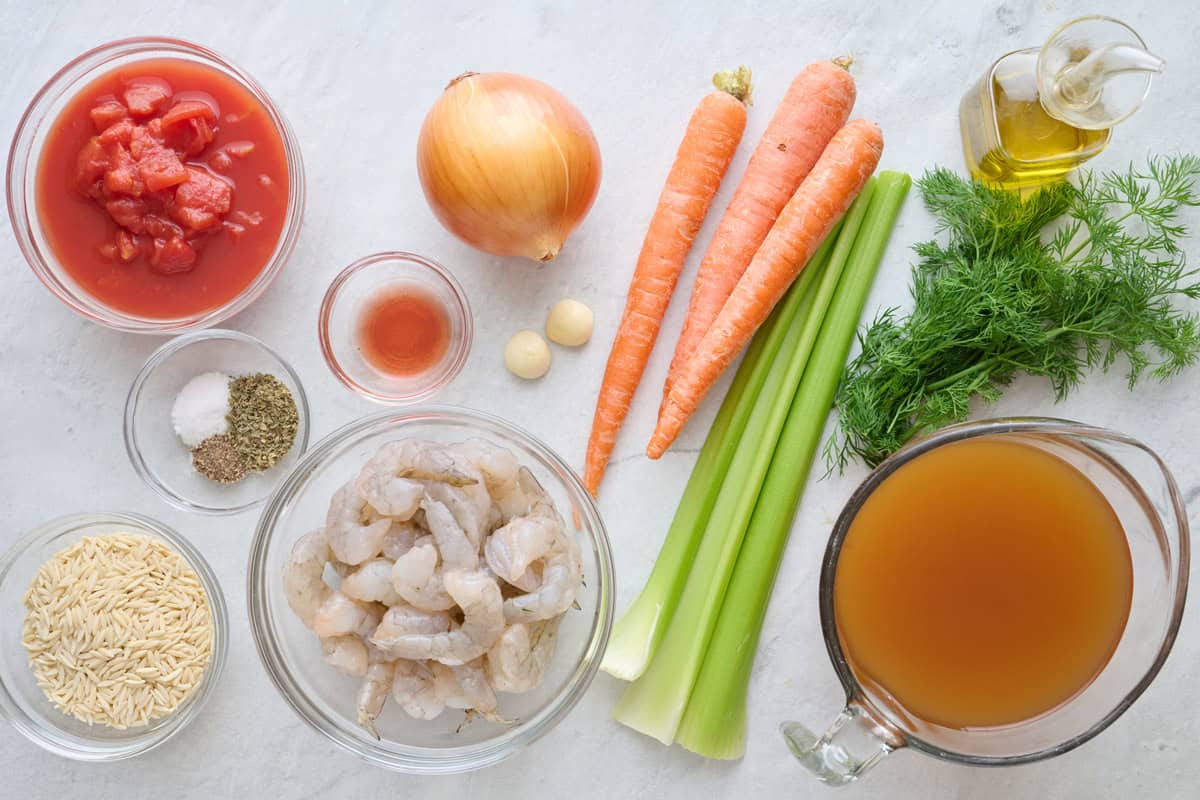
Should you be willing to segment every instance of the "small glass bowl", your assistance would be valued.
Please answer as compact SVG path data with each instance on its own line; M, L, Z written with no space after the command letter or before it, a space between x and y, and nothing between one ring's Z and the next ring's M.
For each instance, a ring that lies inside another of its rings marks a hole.
M613 562L606 531L593 500L573 471L549 447L528 433L490 415L460 408L425 406L413 409L385 411L350 423L316 443L275 492L260 519L251 547L247 573L247 598L250 623L257 649L271 680L289 704L303 720L339 746L376 765L408 773L443 774L475 770L503 760L547 733L570 711L586 691L598 669L612 627L614 596ZM583 560L584 585L577 599L578 609L568 610L559 628L556 651L540 687L524 694L498 694L500 715L516 721L509 726L479 718L460 728L464 714L449 710L430 722L411 719L390 699L376 723L380 738L371 735L356 722L355 698L360 680L341 674L322 660L318 638L299 621L286 602L282 584L284 565L297 538L323 523L332 494L358 471L383 443L406 437L452 442L478 437L511 450L549 493L579 544Z
M309 435L309 405L299 377L285 360L257 338L237 331L214 329L194 332L174 338L154 352L136 376L127 397L124 416L124 439L129 460L140 477L167 502L183 510L207 514L234 514L262 503L305 451ZM218 484L204 477L193 468L189 450L175 433L170 412L180 389L196 375L215 370L235 377L260 372L271 374L287 386L296 403L299 420L294 444L288 454L269 470L251 473L234 484Z
M43 524L15 543L0 559L0 711L22 735L49 752L71 759L95 762L117 761L144 753L169 739L197 716L212 693L226 660L229 624L227 606L215 574L200 553L178 533L159 522L137 514L117 512L94 512L68 515ZM200 684L173 713L144 726L122 730L80 722L56 709L37 685L22 642L25 608L22 600L35 574L53 555L88 535L110 534L119 532L146 534L162 540L182 556L199 577L210 603L214 636L211 660Z
M337 379L352 391L372 401L394 405L411 404L430 397L455 378L466 362L473 341L473 323L471 310L463 288L447 269L433 260L408 252L392 251L370 255L353 262L335 277L326 292L320 309L318 325L321 350L327 364ZM450 320L450 339L447 351L436 365L421 373L402 377L389 375L374 368L362 357L357 340L359 319L365 303L377 292L388 286L415 286L429 291L440 302Z
M261 86L251 77L210 49L177 38L137 37L110 42L83 53L59 70L34 96L19 123L10 148L7 169L7 202L10 219L20 250L36 275L57 297L82 316L110 328L137 333L172 334L212 326L244 310L265 291L281 271L295 245L303 213L305 194L304 170L298 141L282 114ZM274 251L253 281L242 292L220 307L179 318L153 318L133 315L107 306L78 286L58 260L43 233L37 207L37 174L40 158L50 125L80 90L95 79L121 66L158 58L180 59L199 63L222 72L245 87L264 106L281 138L287 162L289 191L287 215Z

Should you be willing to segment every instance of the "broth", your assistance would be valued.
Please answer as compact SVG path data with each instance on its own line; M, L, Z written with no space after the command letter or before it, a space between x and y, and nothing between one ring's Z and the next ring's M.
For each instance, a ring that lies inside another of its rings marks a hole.
M947 444L918 456L884 479L863 504L848 531L837 563L834 585L835 616L842 649L861 683L878 687L908 713L926 722L954 728L992 727L1017 723L1053 710L1085 688L1105 666L1123 634L1132 598L1132 563L1125 535L1117 516L1097 486L1071 464L1042 448L1006 437L986 436Z

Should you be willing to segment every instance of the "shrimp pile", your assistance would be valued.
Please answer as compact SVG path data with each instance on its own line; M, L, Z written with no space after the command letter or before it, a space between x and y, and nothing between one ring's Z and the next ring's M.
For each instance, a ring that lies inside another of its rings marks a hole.
M374 724L390 695L409 716L430 721L449 708L502 723L495 692L524 693L540 685L553 654L559 621L573 605L583 581L581 554L547 492L510 451L478 438L454 444L408 439L386 443L355 477L334 493L324 524L295 542L282 576L287 602L299 619L319 637L322 656L329 665L363 680L357 696L358 722L378 738Z

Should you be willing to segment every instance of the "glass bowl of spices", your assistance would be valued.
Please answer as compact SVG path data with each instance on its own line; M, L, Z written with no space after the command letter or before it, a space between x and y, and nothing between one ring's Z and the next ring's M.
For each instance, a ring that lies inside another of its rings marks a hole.
M143 753L167 740L194 719L212 694L227 657L228 611L218 580L200 553L173 529L144 516L118 512L69 514L41 525L17 541L0 559L0 712L23 736L56 755L83 761L115 761Z
M260 504L306 450L309 433L309 411L306 396L297 374L280 356L256 338L240 332L216 329L185 334L170 341L154 352L133 381L125 406L124 439L131 464L144 481L169 503L185 510L211 514L232 514Z
M430 259L407 252L393 251L369 255L347 266L332 282L325 295L319 312L319 337L323 355L334 376L350 390L370 400L387 404L411 404L430 397L456 377L467 360L474 335L471 308L460 284L446 268Z

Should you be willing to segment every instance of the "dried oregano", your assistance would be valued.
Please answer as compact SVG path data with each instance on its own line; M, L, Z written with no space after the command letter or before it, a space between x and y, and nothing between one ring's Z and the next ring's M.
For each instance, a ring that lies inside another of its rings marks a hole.
M230 384L230 410L227 416L229 427L228 434L247 471L263 471L275 465L290 451L298 431L298 412L294 398L286 386L274 376L265 372L236 377Z

